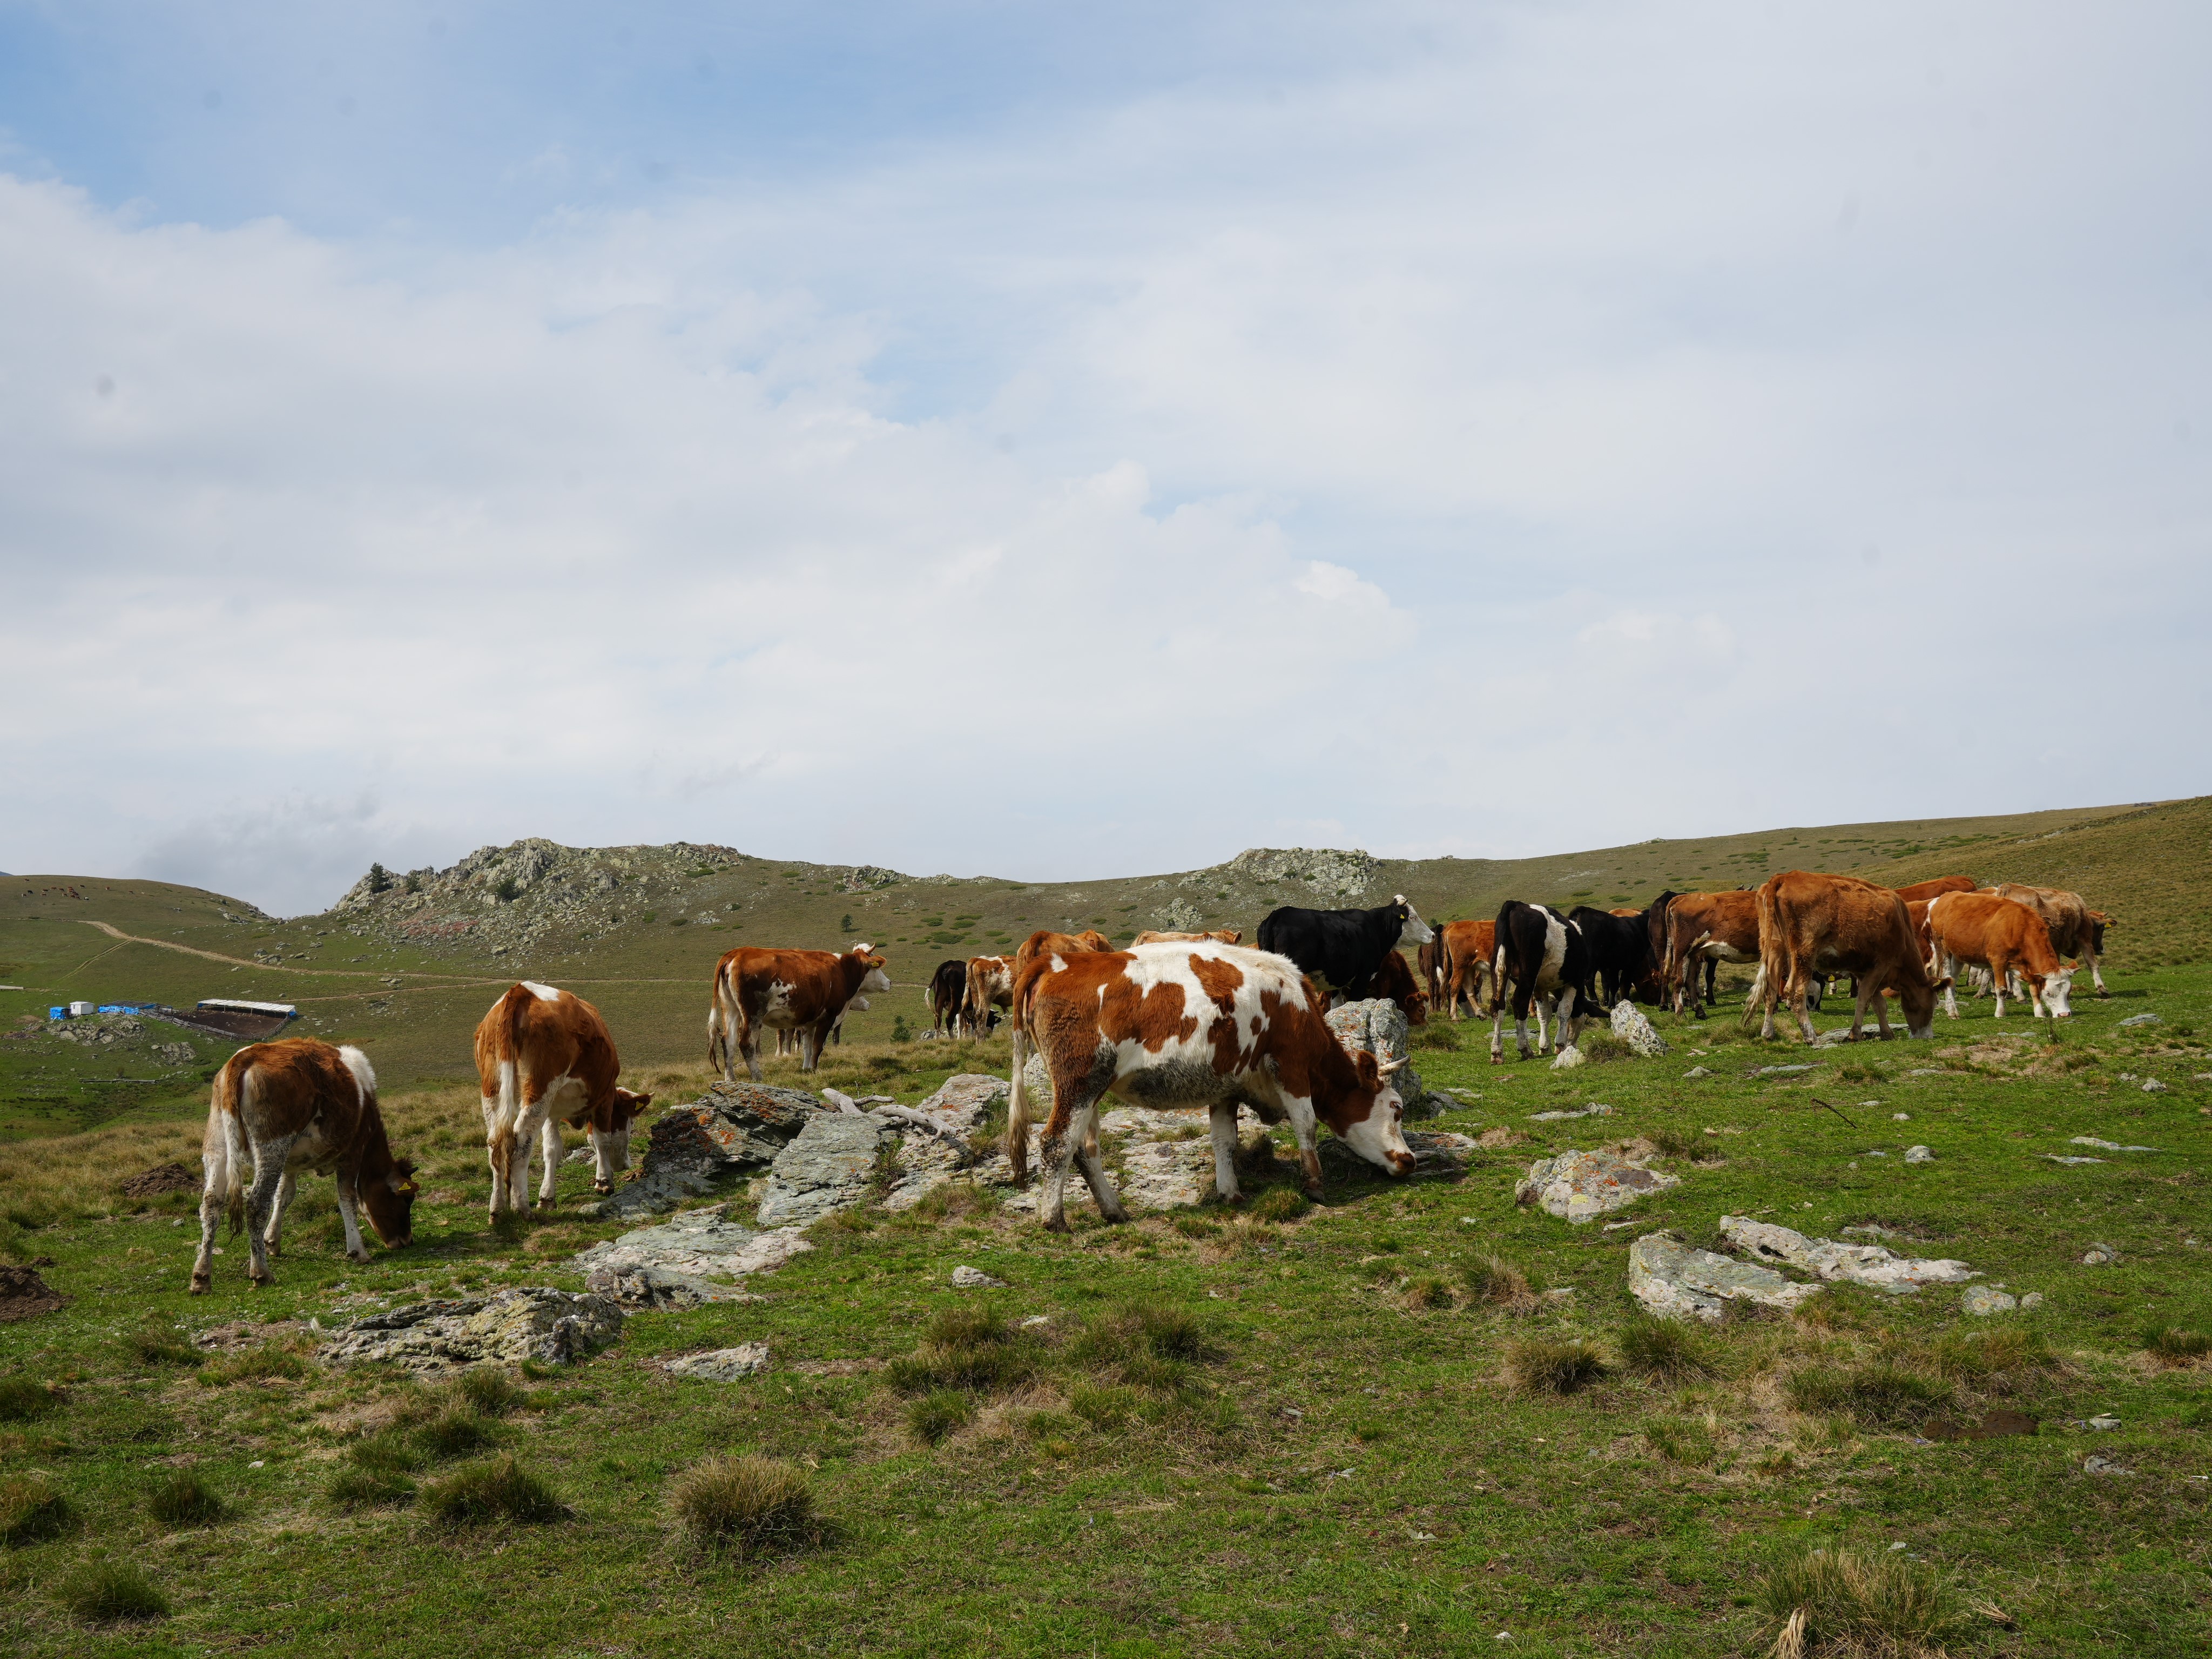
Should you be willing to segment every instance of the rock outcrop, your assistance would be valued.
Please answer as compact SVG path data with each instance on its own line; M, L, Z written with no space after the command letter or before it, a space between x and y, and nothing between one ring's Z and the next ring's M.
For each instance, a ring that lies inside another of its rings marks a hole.
M1637 1239L1629 1250L1629 1290L1650 1311L1662 1316L1718 1321L1728 1301L1740 1300L1788 1310L1820 1292L1820 1285L1794 1283L1771 1269L1693 1247L1669 1232L1658 1232Z
M1719 1223L1723 1242L1756 1261L1790 1266L1828 1281L1846 1280L1895 1294L1916 1294L1924 1285L1961 1284L1982 1275L1963 1261L1949 1259L1917 1259L1899 1256L1884 1247L1811 1238L1787 1227L1724 1214Z
M764 1226L803 1226L860 1201L866 1196L885 1131L869 1115L823 1113L807 1121L798 1135L777 1152L761 1196L757 1216Z
M1325 1021L1346 1050L1364 1050L1376 1055L1379 1063L1408 1060L1411 1052L1408 1041L1409 1024L1404 1012L1394 1002L1383 998L1345 1004L1328 1012ZM1408 1120L1437 1116L1448 1103L1433 1097L1416 1071L1408 1064L1392 1075Z
M372 1361L392 1363L417 1372L436 1372L483 1364L572 1364L612 1342L619 1333L624 1313L611 1298L594 1293L573 1294L551 1288L507 1288L480 1296L429 1300L371 1315L334 1330L318 1354L325 1364L345 1364Z
M1613 1152L1572 1151L1533 1164L1515 1192L1517 1204L1534 1203L1552 1214L1577 1224L1623 1207L1649 1194L1680 1185L1680 1177L1650 1170Z
M809 1122L825 1115L829 1109L814 1097L799 1091L757 1084L715 1082L695 1102L670 1108L651 1123L638 1179L619 1184L611 1197L579 1210L586 1218L629 1218L665 1212L688 1200L708 1195L735 1176L769 1165Z
M573 1259L590 1289L630 1307L684 1308L714 1303L760 1299L731 1282L757 1273L774 1272L793 1255L812 1248L796 1227L760 1231L733 1221L717 1206L680 1213L666 1224L627 1233L587 1248Z

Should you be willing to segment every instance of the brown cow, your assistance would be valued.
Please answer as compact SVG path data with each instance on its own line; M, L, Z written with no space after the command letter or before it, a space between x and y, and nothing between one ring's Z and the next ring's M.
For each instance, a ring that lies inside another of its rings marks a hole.
M1760 931L1757 896L1750 890L1683 893L1671 896L1665 908L1664 948L1658 958L1662 982L1673 991L1674 1012L1681 1013L1686 995L1693 1015L1705 1017L1696 976L1706 963L1760 961Z
M1980 884L1972 878L1963 876L1949 876L1930 879L1893 889L1908 902L1929 901L1945 892L1975 890Z
M1310 984L1290 961L1271 953L1210 943L1141 946L1127 952L1044 953L1032 961L1017 981L1012 1021L1041 1055L1052 1082L1053 1108L1040 1148L1046 1183L1036 1207L1045 1227L1066 1231L1062 1192L1070 1158L1078 1162L1105 1219L1127 1219L1095 1149L1097 1107L1107 1092L1149 1109L1207 1108L1211 1116L1217 1193L1233 1202L1238 1196L1235 1168L1237 1108L1249 1105L1265 1122L1291 1121L1297 1138L1307 1191L1318 1197L1322 1184L1316 1122L1324 1121L1355 1154L1401 1177L1415 1165L1401 1131L1402 1103L1384 1067L1367 1051L1346 1051L1313 1004ZM1018 1070L1009 1109L1009 1137L1028 1141L1026 1096Z
M1776 1001L1788 999L1806 1042L1815 1036L1806 1006L1810 982L1816 975L1852 974L1857 981L1854 1017L1847 1040L1857 1041L1869 1003L1874 1004L1882 1038L1890 1038L1884 992L1895 990L1911 1035L1917 1039L1932 1036L1936 996L1950 982L1932 981L1915 937L1906 904L1892 890L1856 878L1791 870L1771 878L1753 894L1759 922L1760 968L1753 994L1763 1008L1762 1036L1772 1037Z
M1018 945L1012 963L1012 976L1017 987L1028 965L1037 959L1109 952L1114 949L1109 939L1094 929L1074 934L1039 929ZM1024 1028L1017 1018L1010 1036L1012 1091L1017 1097L1021 1093L1030 1051ZM1028 1142L1025 1132L1017 1138L1010 1126L1005 1145L1017 1183L1027 1179ZM1089 1154L1096 1156L1095 1127Z
M538 1202L550 1206L555 1199L562 1152L562 1121L587 1130L595 1158L594 1190L611 1192L614 1177L626 1169L630 1126L652 1099L616 1085L621 1064L605 1022L593 1005L563 990L532 981L512 986L484 1016L475 1032L474 1045L492 1183L489 1214L526 1209L529 1165L533 1145L542 1142L544 1164Z
M981 1036L987 1033L991 1006L1011 1007L1014 966L1009 958L1000 956L977 956L968 960L965 1014L971 1036Z
M1130 948L1147 944L1211 941L1234 945L1241 943L1240 930L1224 928L1200 932L1146 931L1139 933L1132 941Z
M2067 1018L2072 969L2063 968L2043 918L2027 905L1995 894L1954 891L1940 895L1928 908L1927 922L1936 971L1954 975L1960 963L1984 964L1990 975L1996 999L1996 1017L2002 1018L2005 990L2015 970L2027 985L2027 997L2034 1018ZM1955 995L1946 990L1946 1012L1957 1018Z
M1438 1000L1454 1023L1460 1021L1462 999L1471 1003L1478 1018L1482 1012L1482 985L1488 981L1493 1002L1497 995L1495 920L1452 921L1437 927L1437 974L1442 983Z
M356 1218L356 1201L367 1209L370 1224L389 1249L411 1243L411 1206L417 1189L410 1161L392 1156L380 1112L374 1074L363 1051L305 1037L248 1045L234 1053L216 1075L203 1148L202 1239L189 1284L193 1295L209 1291L217 1222L227 1209L251 1240L250 1280L258 1286L270 1282L268 1256L280 1252L282 1220L302 1168L334 1172L347 1257L360 1263L369 1260ZM254 1170L250 1193L244 1185L247 1164Z
M2101 976L2099 957L2103 949L2103 933L2111 919L2101 912L2090 909L2081 895L2071 890L2004 882L1985 890L2029 907L2044 921L2053 948L2060 956L2071 957L2089 968L2098 996L2109 995Z
M1375 973L1354 983L1345 994L1346 1000L1387 1000L1397 1005L1412 1027L1425 1024L1430 1010L1430 999L1416 981L1412 970L1401 952L1394 949L1387 953Z
M735 1060L742 1057L754 1082L762 1079L755 1041L757 1029L790 1030L799 1034L801 1071L815 1070L830 1034L848 1008L865 992L888 992L892 987L884 970L886 958L864 941L842 952L740 946L724 954L717 964L711 993L716 1012L710 1018L710 1045L719 1024L726 1080L735 1082Z

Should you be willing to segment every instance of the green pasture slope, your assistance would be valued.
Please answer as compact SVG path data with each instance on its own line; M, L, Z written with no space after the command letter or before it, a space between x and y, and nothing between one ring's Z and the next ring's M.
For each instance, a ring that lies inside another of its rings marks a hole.
M1813 1052L1746 1035L1730 1016L1656 1022L1673 1053L1554 1073L1543 1061L1488 1063L1486 1026L1435 1027L1417 1061L1430 1082L1474 1094L1437 1126L1488 1138L1463 1169L1395 1183L1330 1156L1328 1202L1310 1211L1264 1162L1245 1180L1249 1203L1098 1225L1082 1205L1066 1238L976 1205L827 1222L753 1303L632 1317L615 1346L572 1370L523 1378L519 1404L314 1364L312 1332L392 1299L524 1282L580 1288L569 1257L614 1228L551 1217L488 1231L473 1085L435 1075L386 1091L396 1140L425 1166L415 1245L357 1267L337 1258L329 1183L306 1181L274 1288L250 1292L230 1241L209 1297L187 1297L193 1195L125 1199L123 1178L197 1146L191 1117L161 1114L0 1146L0 1249L73 1300L0 1331L0 1642L15 1653L618 1654L1764 1654L1791 1605L1775 1575L1815 1547L1881 1560L1924 1595L1883 1599L1859 1650L2033 1656L2199 1654L2212 1649L2211 1342L2212 969L2205 966L2204 804L2185 803L1948 848L1883 846L1869 871L2068 878L2118 915L2110 1000L2083 995L2062 1029L1970 1004L1932 1042ZM1655 1338L1625 1291L1630 1241L1662 1225L1705 1244L1730 1212L1825 1236L1875 1224L1906 1252L1960 1257L2038 1309L1973 1319L1952 1290L1899 1297L1831 1286L1799 1311ZM811 1539L746 1559L692 1542L672 1503L684 1472L726 1452L783 1459L808 1481L823 1524ZM1682 1183L1624 1213L1634 1225L1575 1227L1513 1204L1513 1184L1536 1156L1631 1139ZM1005 1047L853 1042L828 1076L915 1099L951 1066L1004 1069ZM561 1504L540 1520L441 1521L441 1486L511 1457ZM757 1340L773 1352L766 1373L731 1385L669 1379L656 1358ZM84 1593L101 1565L135 1568L167 1610L147 1622L104 1620ZM2033 1419L2034 1434L1942 1443L1923 1432L2000 1407ZM158 1517L153 1493L185 1469L220 1502L214 1518ZM1018 1334L966 1360L944 1316L981 1309ZM634 1073L680 1097L704 1074L675 1044ZM1540 1380L1581 1343L1595 1372L1567 1395ZM382 1468L391 1501L342 1508L331 1494ZM951 1288L961 1263L1009 1281L994 1292ZM1544 1123L1534 1114L1596 1101L1612 1116ZM206 1360L181 1338L218 1327L236 1336ZM1756 841L1776 867L1801 860L1783 835ZM1461 890L1468 912L1492 902L1487 873ZM641 933L631 971L661 967ZM2157 1150L2097 1152L2077 1135Z

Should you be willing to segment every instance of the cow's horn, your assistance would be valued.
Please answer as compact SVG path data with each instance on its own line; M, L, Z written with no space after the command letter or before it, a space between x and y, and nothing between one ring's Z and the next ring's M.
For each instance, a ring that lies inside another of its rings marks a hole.
M1385 1063L1378 1062L1377 1067L1378 1074L1386 1077L1406 1066L1409 1063L1407 1060L1402 1059Z

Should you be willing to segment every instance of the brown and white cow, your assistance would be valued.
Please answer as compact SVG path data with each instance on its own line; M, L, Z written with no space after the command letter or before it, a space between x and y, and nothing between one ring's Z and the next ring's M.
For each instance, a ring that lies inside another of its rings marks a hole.
M1949 983L1932 980L1905 902L1891 889L1851 877L1791 870L1771 878L1753 894L1759 930L1759 973L1753 994L1763 1011L1762 1036L1773 1037L1776 1002L1787 999L1808 1042L1815 1036L1806 1006L1811 981L1818 975L1853 975L1856 982L1854 1017L1847 1040L1856 1041L1869 1003L1875 1007L1882 1038L1890 1038L1885 992L1896 992L1911 1036L1932 1037L1936 995Z
M1693 1015L1704 1018L1704 1004L1699 996L1698 975L1710 963L1758 963L1761 959L1759 915L1756 893L1746 890L1672 894L1664 909L1664 947L1658 962L1662 982L1672 990L1674 1012L1682 1012L1686 997Z
M1105 935L1092 929L1074 934L1042 929L1034 932L1018 947L1011 965L1012 978L1017 988L1028 966L1036 960L1110 952L1114 947ZM1010 1036L1012 1090L1018 1094L1030 1052L1022 1023L1015 1018ZM1026 1133L1017 1138L1010 1127L1005 1144L1016 1182L1027 1179L1028 1145ZM1089 1151L1096 1153L1095 1130Z
M1396 1176L1410 1173L1415 1160L1401 1133L1402 1103L1384 1067L1367 1051L1346 1051L1327 1025L1297 965L1271 953L1212 943L1139 946L1128 951L1040 954L1018 978L1012 1020L1042 1057L1054 1098L1041 1147L1044 1182L1037 1212L1045 1227L1065 1231L1064 1187L1069 1161L1078 1162L1103 1216L1111 1222L1127 1218L1099 1158L1095 1138L1098 1103L1106 1093L1150 1109L1206 1108L1210 1113L1217 1193L1234 1202L1237 1108L1249 1105L1267 1123L1289 1120L1297 1140L1307 1191L1318 1197L1322 1183L1316 1124L1324 1121L1356 1154ZM1027 1097L1017 1069L1009 1111L1009 1144L1028 1142Z
M1139 933L1131 942L1131 948L1149 944L1169 943L1188 943L1209 941L1234 945L1241 943L1240 930L1224 928L1196 932L1183 932L1149 930Z
M1948 876L1920 882L1893 889L1908 904L1917 902L1925 902L1946 892L1975 890L1981 884L1972 878L1962 876Z
M1449 921L1437 927L1437 972L1442 982L1437 1001L1455 1024L1461 1019L1462 1000L1470 1002L1478 1018L1482 1012L1482 987L1487 980L1493 1002L1498 994L1495 962L1496 939L1494 920Z
M2015 972L2024 982L2033 1017L2068 1018L2072 969L2063 968L2043 918L2027 904L1991 893L1953 891L1938 896L1929 906L1926 917L1936 972L1954 976L1960 964L1974 963L1988 969L1996 998L1996 1017L2002 1018L2005 992ZM1944 1005L1950 1018L1959 1018L1954 994L1947 988Z
M994 1006L1011 1008L1014 969L1010 959L1000 956L979 956L969 958L967 966L966 1014L970 1036L984 1036L989 1025L989 1010Z
M863 941L843 953L743 946L725 953L716 968L711 994L720 1022L725 1079L735 1082L735 1062L741 1056L754 1082L762 1077L757 1053L757 1031L764 1029L792 1031L799 1037L801 1070L815 1070L830 1033L848 1006L864 993L890 990L884 957Z
M542 1142L541 1205L554 1202L562 1154L562 1122L586 1130L594 1154L594 1190L611 1192L614 1178L626 1169L631 1125L653 1098L617 1086L620 1061L605 1021L592 1004L560 988L526 980L511 987L485 1015L476 1030L474 1045L491 1180L489 1214L527 1209L527 1182L532 1147Z
M1376 971L1347 988L1344 994L1346 1000L1387 1000L1395 1004L1406 1016L1409 1026L1425 1025L1431 1006L1429 995L1421 989L1403 955L1395 949L1386 953Z
M2094 987L2100 996L2108 995L2100 971L2099 957L2103 947L2103 933L2111 919L2101 912L2091 909L2080 894L2069 890L2012 883L2002 883L1984 890L2027 906L2044 921L2052 947L2061 957L2070 957L2090 969Z
M205 1182L201 1206L202 1238L189 1285L194 1295L209 1291L217 1224L227 1209L248 1234L251 1251L250 1280L258 1286L270 1282L268 1255L280 1252L283 1217L303 1168L334 1173L348 1258L362 1263L370 1260L357 1222L356 1204L366 1207L371 1226L390 1249L411 1243L411 1206L417 1189L410 1161L392 1155L380 1112L374 1070L362 1050L308 1037L249 1045L235 1052L216 1075L202 1152ZM254 1171L250 1192L244 1184L247 1165Z

